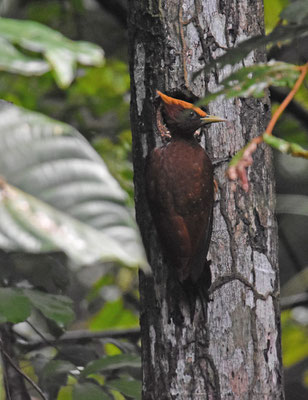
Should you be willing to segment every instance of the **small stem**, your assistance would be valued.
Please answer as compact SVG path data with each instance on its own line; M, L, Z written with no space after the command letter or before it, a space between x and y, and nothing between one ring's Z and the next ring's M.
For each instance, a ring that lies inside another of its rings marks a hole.
M298 68L302 71L300 75L293 88L288 95L280 105L274 114L269 123L267 127L265 132L269 135L271 135L274 127L277 121L283 112L295 95L304 80L308 70L308 63Z
M31 386L39 393L42 398L42 399L47 400L47 398L43 392L38 385L21 370L15 363L8 353L4 350L2 340L0 340L0 346L2 355L9 363L24 379L28 381Z

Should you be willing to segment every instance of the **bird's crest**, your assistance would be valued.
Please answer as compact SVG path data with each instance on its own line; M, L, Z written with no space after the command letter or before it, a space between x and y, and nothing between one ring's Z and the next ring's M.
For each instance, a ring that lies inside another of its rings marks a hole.
M170 105L179 106L183 108L184 109L191 109L195 111L200 117L205 117L207 116L206 112L201 109L202 108L197 107L192 104L188 102L170 97L157 90L157 93L161 98L166 105Z

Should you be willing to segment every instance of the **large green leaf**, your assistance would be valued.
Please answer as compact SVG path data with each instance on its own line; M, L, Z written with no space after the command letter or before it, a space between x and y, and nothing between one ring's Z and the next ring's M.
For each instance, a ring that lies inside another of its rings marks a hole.
M34 307L41 311L44 316L55 321L61 326L67 325L68 323L72 322L74 318L73 303L71 299L65 296L51 294L40 292L36 290L24 290L24 294L30 301L33 307Z
M31 308L30 303L26 296L18 289L4 288L0 288L0 323L8 321L13 323L17 323L25 321L29 317L31 312Z
M60 87L67 87L72 81L75 74L76 66L78 62L85 65L102 65L104 58L103 50L98 46L92 43L86 42L75 42L65 37L61 33L34 21L18 20L4 18L0 18L0 37L27 50L34 52L42 53L45 58L48 62L50 67L54 72L56 81ZM16 72L16 64L24 62L24 56L19 52L14 52L15 70L13 63L12 68L8 64L6 71L23 73L21 68ZM2 45L0 48L0 59L7 54L7 48L2 49ZM27 71L29 74L29 63Z
M2 183L0 189L2 194L0 198L0 246L5 249L38 252L64 250L77 265L92 263L99 260L115 260L130 266L145 265L145 258L134 220L125 205L126 195L108 171L102 160L88 143L74 128L36 113L29 112L7 103L0 101L0 175L10 184Z

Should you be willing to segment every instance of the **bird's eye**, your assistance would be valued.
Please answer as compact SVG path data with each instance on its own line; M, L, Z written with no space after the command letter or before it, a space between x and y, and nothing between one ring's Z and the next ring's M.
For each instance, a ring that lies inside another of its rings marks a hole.
M195 112L194 111L190 111L189 116L190 118L194 118L195 116Z

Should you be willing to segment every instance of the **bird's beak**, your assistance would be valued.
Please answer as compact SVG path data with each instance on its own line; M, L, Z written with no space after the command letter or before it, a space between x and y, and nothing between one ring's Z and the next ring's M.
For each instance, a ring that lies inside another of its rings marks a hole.
M217 116L212 115L208 115L205 117L199 119L202 121L202 125L213 123L220 122L226 122L227 120Z

